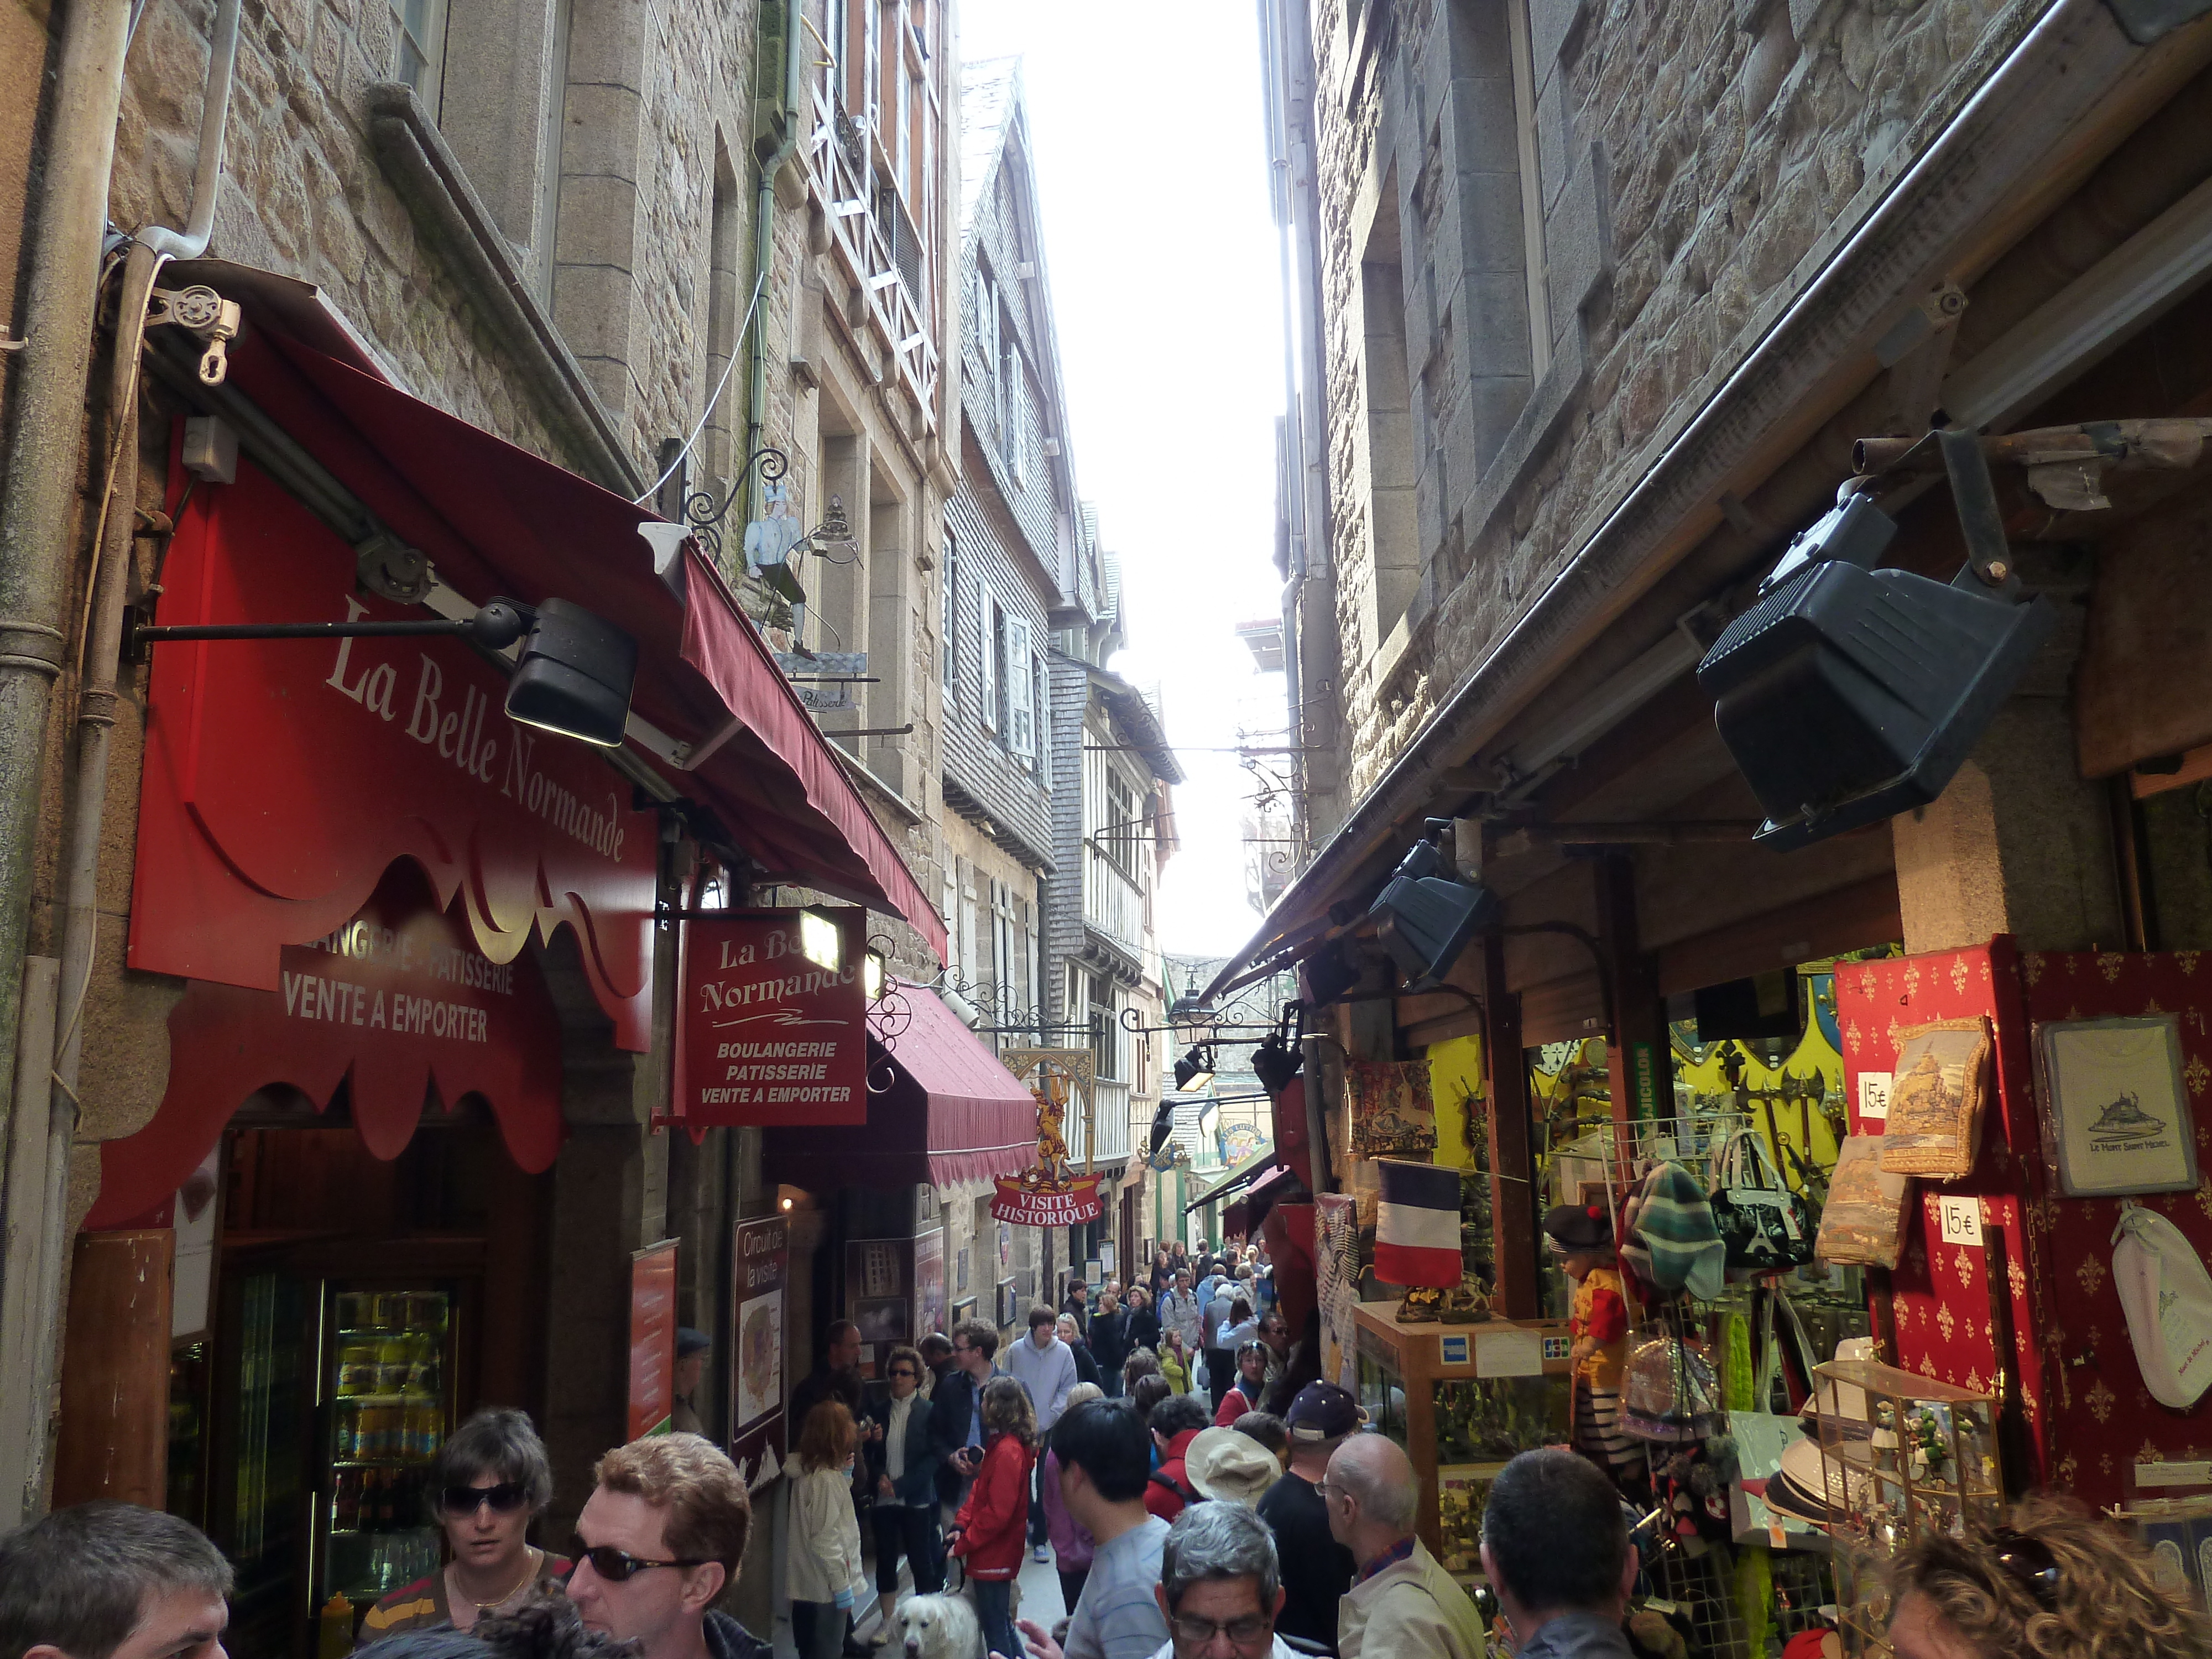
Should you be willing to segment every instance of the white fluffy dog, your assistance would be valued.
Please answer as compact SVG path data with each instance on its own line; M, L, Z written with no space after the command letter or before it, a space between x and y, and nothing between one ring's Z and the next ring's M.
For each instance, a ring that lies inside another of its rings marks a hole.
M904 1659L983 1659L980 1626L974 1607L965 1597L953 1595L923 1595L911 1597L899 1607L896 1617L902 1632Z

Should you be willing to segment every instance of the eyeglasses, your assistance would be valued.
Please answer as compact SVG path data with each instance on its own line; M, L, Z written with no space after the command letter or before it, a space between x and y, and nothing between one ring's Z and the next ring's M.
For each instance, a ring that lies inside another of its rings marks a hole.
M888 1379L896 1380L902 1377L918 1380L919 1373L909 1367L902 1366L887 1371Z
M1994 1528L1990 1536L1996 1564L2025 1590L2047 1612L2054 1608L2062 1574L2053 1553L2041 1540L2007 1527Z
M1273 1631L1273 1621L1264 1616L1252 1615L1222 1623L1200 1618L1176 1615L1170 1620L1176 1638L1193 1646L1209 1645L1217 1635L1225 1636L1237 1647L1250 1647L1267 1638Z
M667 1560L642 1559L611 1546L589 1546L579 1536L573 1536L568 1551L573 1562L579 1565L587 1561L599 1577L610 1583L623 1583L640 1571L658 1568L685 1568L708 1564L702 1559L681 1559Z
M440 1494L440 1509L447 1516L456 1518L471 1516L481 1504L489 1504L495 1513L510 1513L528 1501L528 1487L523 1483L503 1482L487 1487L464 1485L447 1486Z

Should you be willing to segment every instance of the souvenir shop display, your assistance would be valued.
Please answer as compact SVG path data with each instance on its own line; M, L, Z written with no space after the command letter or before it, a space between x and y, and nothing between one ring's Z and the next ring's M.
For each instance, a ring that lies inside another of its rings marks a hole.
M1709 1202L1723 1247L1727 1269L1738 1273L1784 1272L1813 1259L1813 1236L1802 1200L1788 1188L1759 1134L1746 1127L1731 1135L1717 1158Z
M2197 1249L2172 1221L2144 1207L2130 1206L2123 1209L2113 1234L2112 1276L2125 1316L2130 1338L2147 1389L2160 1405L2179 1411L2189 1411L2212 1385L2212 1279Z
M1880 1136L1854 1134L1843 1142L1829 1184L1815 1247L1816 1258L1824 1262L1895 1267L1903 1255L1911 1176L1883 1170Z
M2194 1191L2197 1185L2196 1140L2184 1074L2179 1016L2167 1012L2147 1017L2044 1022L2033 1027L2033 1054L2046 1157L2068 1198Z
M1434 1154L1438 1141L1431 1095L1429 1062L1424 1060L1403 1063L1353 1060L1346 1064L1346 1084L1350 1108L1350 1149L1356 1158L1369 1158Z
M1633 1479L1644 1463L1643 1449L1621 1425L1621 1387L1628 1358L1629 1310L1614 1253L1611 1218L1605 1205L1556 1206L1544 1216L1546 1243L1575 1289L1569 1325L1573 1382L1573 1445L1610 1471L1617 1482Z
M1887 1172L1947 1179L1962 1179L1972 1172L1980 1146L1983 1122L1992 1091L1991 1062L1994 1043L1987 1017L1966 1019L1943 1019L1899 1030L1886 1125L1881 1138L1881 1166Z
M1954 1536L1962 1524L1997 1525L2005 1503L1992 1396L1866 1359L1840 1359L1816 1365L1814 1401L1825 1498L1832 1532L1848 1534L1885 1557L1912 1536L1930 1531Z

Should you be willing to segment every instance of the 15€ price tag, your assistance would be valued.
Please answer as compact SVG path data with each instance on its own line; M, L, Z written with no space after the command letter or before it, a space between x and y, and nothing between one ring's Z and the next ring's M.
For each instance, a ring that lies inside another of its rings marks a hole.
M1981 1201L1978 1197L1942 1195L1938 1200L1942 1243L1979 1248L1983 1245Z
M1862 1119L1881 1121L1887 1120L1893 1077L1891 1073L1863 1072L1858 1075L1859 1092L1859 1115Z

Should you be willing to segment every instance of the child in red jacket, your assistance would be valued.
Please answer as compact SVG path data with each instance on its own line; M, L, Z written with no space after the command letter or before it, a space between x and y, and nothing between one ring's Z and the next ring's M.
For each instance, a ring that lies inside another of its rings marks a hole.
M1011 1590L1024 1555L1031 1470L1035 1458L1036 1419L1027 1391L1015 1377L994 1377L983 1389L980 1408L987 1449L969 1492L948 1535L949 1551L964 1560L988 1650L1006 1659L1027 1659L1011 1619Z

